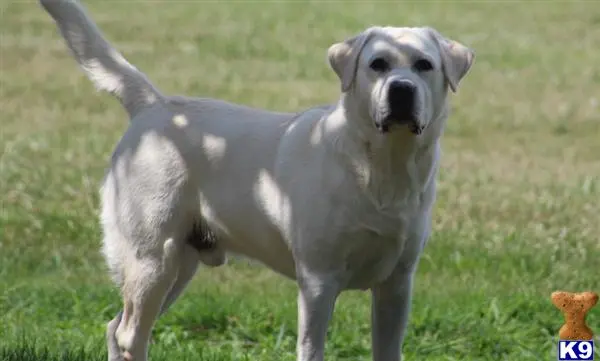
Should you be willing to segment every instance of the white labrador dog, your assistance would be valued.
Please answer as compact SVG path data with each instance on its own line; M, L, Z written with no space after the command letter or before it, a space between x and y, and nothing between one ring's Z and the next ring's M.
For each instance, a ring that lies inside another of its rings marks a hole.
M214 267L224 263L227 251L245 255L294 280L299 285L297 361L323 361L327 327L338 295L347 289L370 289L372 293L372 344L374 361L400 361L401 346L407 323L415 269L430 232L440 154L440 139L448 114L448 89L454 91L473 63L473 51L430 28L372 27L345 41L332 45L327 52L330 65L340 79L342 94L337 103L292 114L258 110L217 100L167 96L152 85L145 75L127 62L105 39L78 3L66 0L40 0L46 10L51 14L79 64L96 86L117 96L130 116L130 126L117 145L101 191L104 254L123 295L124 309L107 326L109 361L146 361L150 332L158 316L168 308L192 278L200 262Z

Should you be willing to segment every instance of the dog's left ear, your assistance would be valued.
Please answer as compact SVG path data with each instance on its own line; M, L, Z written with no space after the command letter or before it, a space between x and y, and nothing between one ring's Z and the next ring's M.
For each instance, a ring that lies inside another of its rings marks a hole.
M331 45L328 50L327 54L329 63L331 67L335 72L341 81L341 91L345 92L349 90L355 78L360 52L361 53L364 47L377 29L375 27L371 27L359 34L342 42Z
M459 84L462 79L468 72L474 61L475 55L473 50L458 42L444 37L436 30L432 28L427 28L427 31L437 44L441 54L443 71L450 88L454 92L456 92Z

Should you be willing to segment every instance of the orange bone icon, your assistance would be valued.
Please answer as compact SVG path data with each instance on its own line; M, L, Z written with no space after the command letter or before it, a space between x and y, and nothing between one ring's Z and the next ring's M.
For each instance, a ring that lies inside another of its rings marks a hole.
M585 318L588 311L597 303L599 298L598 294L591 292L573 293L561 291L552 292L551 298L554 305L563 313L565 320L564 324L559 331L559 338L562 340L593 340L593 331L586 325Z

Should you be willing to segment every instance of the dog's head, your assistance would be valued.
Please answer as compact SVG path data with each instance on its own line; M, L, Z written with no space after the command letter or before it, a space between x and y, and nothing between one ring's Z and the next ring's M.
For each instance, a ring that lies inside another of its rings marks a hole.
M356 36L331 46L328 51L329 63L340 79L342 91L357 107L364 117L368 117L379 131L385 133L395 125L407 125L412 133L420 134L444 107L449 87L455 93L461 80L469 70L474 60L474 53L464 45L444 37L435 30L429 27L417 28L371 27Z

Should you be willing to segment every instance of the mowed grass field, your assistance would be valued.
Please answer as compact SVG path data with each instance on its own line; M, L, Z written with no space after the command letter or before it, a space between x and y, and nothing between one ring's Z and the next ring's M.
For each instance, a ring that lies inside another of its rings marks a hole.
M291 111L336 100L340 85L324 59L327 47L373 24L405 26L429 25L476 50L476 63L452 101L454 109L446 130L433 234L418 268L411 319L403 351L405 360L511 360L554 360L562 314L549 302L552 290L600 290L600 7L595 1L448 1L428 2L354 1L305 2L227 1L85 1L85 5L108 38L164 92L215 97L252 106ZM120 296L109 280L99 252L98 188L114 145L128 124L124 111L111 95L97 93L72 59L49 16L33 1L1 1L0 7L0 359L10 361L105 361L104 326L120 309ZM155 326L150 360L251 361L295 360L296 294L295 284L258 265L237 261L225 267L201 270L184 295ZM370 360L370 301L368 292L347 292L339 299L325 350L328 360ZM600 304L588 314L588 323L600 336Z

